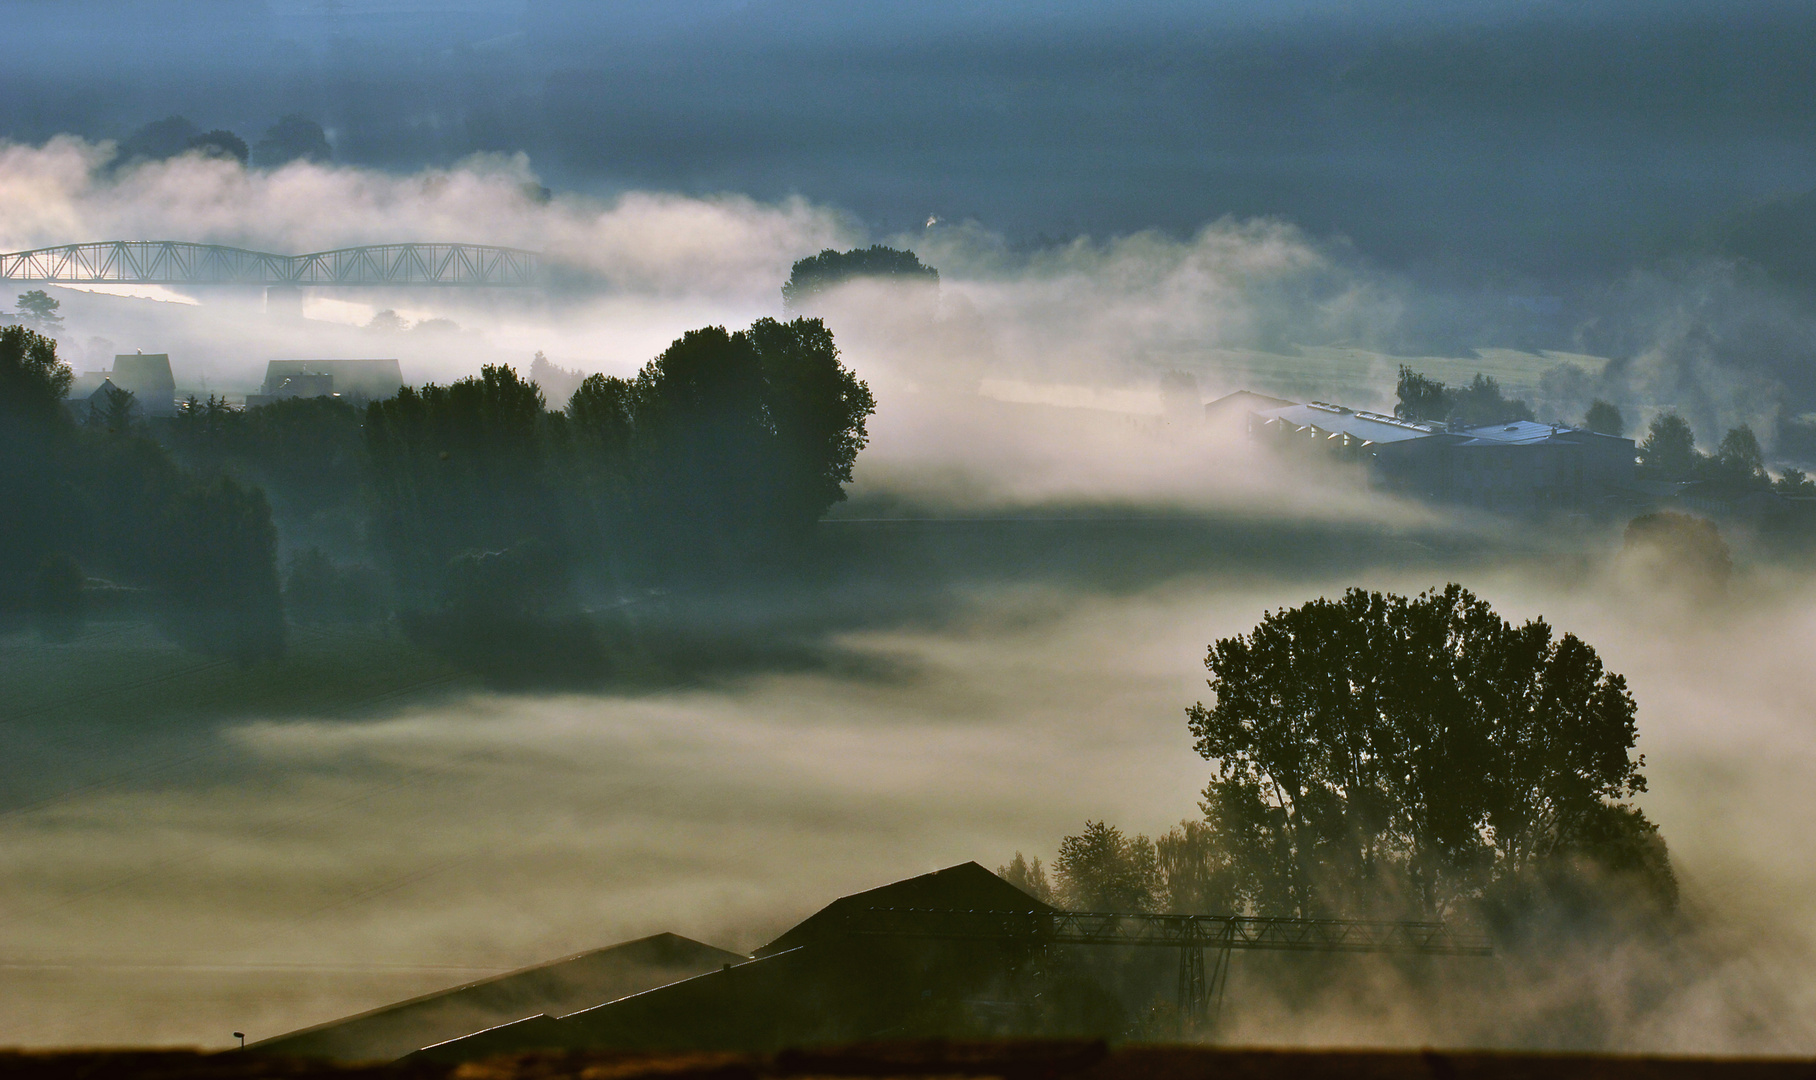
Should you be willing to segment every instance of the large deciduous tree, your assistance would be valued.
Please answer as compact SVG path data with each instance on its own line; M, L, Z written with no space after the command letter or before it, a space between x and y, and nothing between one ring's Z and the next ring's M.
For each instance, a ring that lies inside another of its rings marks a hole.
M1622 676L1606 671L1594 650L1572 634L1556 635L1542 619L1512 626L1464 588L1455 584L1412 598L1359 590L1269 614L1248 634L1217 641L1206 656L1216 702L1187 710L1196 749L1218 768L1203 797L1208 826L1221 835L1247 873L1237 876L1235 901L1253 908L1307 915L1365 911L1440 914L1501 884L1573 860L1642 876L1654 895L1669 905L1675 889L1656 831L1628 801L1646 787L1636 744L1635 705Z

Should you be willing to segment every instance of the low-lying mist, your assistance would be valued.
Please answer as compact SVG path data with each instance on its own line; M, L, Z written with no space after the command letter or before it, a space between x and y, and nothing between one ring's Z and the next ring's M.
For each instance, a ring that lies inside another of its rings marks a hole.
M1619 556L1621 521L1537 525L1443 512L1365 492L1343 476L1306 477L1161 402L1160 375L1190 374L1204 399L1244 388L1383 408L1422 298L1282 221L1218 221L1185 238L1147 234L1017 253L971 224L897 238L942 273L937 311L904 292L861 282L827 299L820 313L879 404L849 495L813 537L823 562L723 597L709 592L645 602L718 632L721 646L797 632L803 650L732 664L716 654L672 678L574 693L489 691L445 668L368 673L382 634L319 631L275 690L119 626L62 645L5 637L2 681L23 688L108 649L119 667L73 678L60 703L9 704L0 854L0 1044L189 1042L222 1047L235 1029L260 1038L492 972L666 929L747 951L838 895L972 858L994 868L1017 851L1043 855L1088 818L1154 834L1193 814L1209 768L1192 750L1182 710L1202 696L1206 644L1252 627L1263 612L1358 586L1408 593L1459 580L1512 620L1541 616L1588 641L1633 687L1651 789L1641 802L1671 847L1692 932L1669 948L1630 950L1608 968L1523 986L1503 969L1457 968L1453 1007L1433 1010L1368 966L1309 1004L1269 992L1263 965L1238 956L1225 1037L1244 1042L1555 1045L1546 1017L1592 997L1610 1018L1595 1044L1609 1049L1811 1051L1812 767L1810 644L1816 579L1735 539L1741 567L1720 598L1639 574ZM538 248L591 274L588 288L487 298L414 291L311 295L300 317L269 314L251 297L198 294L195 304L64 291L63 354L82 370L134 349L171 353L180 390L246 392L274 357L399 356L409 382L448 381L501 361L526 371L534 351L572 369L628 375L686 329L774 315L793 259L868 239L824 206L635 194L605 201L542 192L521 157L404 176L299 163L267 173L189 157L107 173L104 147L65 139L0 152L0 247L163 236L288 252L401 240L466 240ZM1415 360L1444 379L1487 370L1557 419L1574 420L1593 394L1613 394L1631 420L1673 405L1670 348L1615 357L1486 341L1480 351ZM1766 406L1726 391L1777 376L1703 352L1694 356L1700 427ZM309 696L357 668L346 705ZM204 674L213 697L173 707ZM368 326L388 309L408 328Z
M1634 594L1607 560L1561 572L1551 554L1505 550L1493 557L1354 566L1309 549L1298 559L1236 559L1129 593L1045 579L977 588L939 625L851 632L839 644L877 661L865 670L757 674L707 687L627 695L467 695L360 719L245 717L206 728L93 784L3 818L7 1043L176 1041L220 1045L230 1029L270 1034L492 971L664 929L747 950L836 895L970 858L994 865L1016 849L1038 854L1090 817L1153 833L1189 815L1209 770L1191 751L1181 710L1203 695L1199 661L1207 641L1247 629L1262 611L1355 584L1407 591L1455 577L1469 582L1511 619L1541 614L1590 641L1633 685L1653 790L1642 802L1670 844L1698 941L1623 956L1630 969L1580 973L1565 986L1535 985L1498 1021L1460 999L1450 1011L1420 1015L1388 993L1332 990L1314 1007L1288 1010L1236 968L1229 1036L1244 1042L1370 1043L1548 1042L1541 1021L1553 991L1566 1002L1595 987L1617 1019L1604 1046L1672 1050L1782 1051L1809 1047L1807 954L1811 932L1807 773L1815 756L1803 713L1811 583L1759 572L1722 608L1693 610ZM1460 960L1459 994L1477 977L1504 1003L1508 976ZM205 768L179 767L189 754L209 754ZM155 741L124 727L114 739Z

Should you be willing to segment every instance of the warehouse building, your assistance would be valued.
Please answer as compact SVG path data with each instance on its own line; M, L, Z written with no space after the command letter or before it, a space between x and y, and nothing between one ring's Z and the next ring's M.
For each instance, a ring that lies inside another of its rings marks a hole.
M1372 488L1399 494L1505 512L1587 511L1623 497L1634 485L1635 445L1632 440L1564 426L1523 421L1469 427L1437 422L1418 422L1322 402L1246 409L1245 422L1249 436L1290 453L1359 465Z

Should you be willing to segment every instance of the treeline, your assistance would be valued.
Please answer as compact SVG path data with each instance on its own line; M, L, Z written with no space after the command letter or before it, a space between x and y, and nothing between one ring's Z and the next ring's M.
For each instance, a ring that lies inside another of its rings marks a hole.
M61 553L124 580L153 587L172 605L183 595L227 601L245 587L224 562L204 555L156 577L143 565L150 536L174 553L264 529L265 546L255 559L273 583L276 535L292 549L282 600L299 622L372 622L395 616L409 633L467 663L520 672L601 662L598 621L583 617L582 597L611 601L640 591L726 581L764 570L796 548L806 531L843 495L875 405L869 389L842 364L832 335L818 319L763 320L736 334L716 326L688 332L630 379L593 375L553 409L538 386L504 365L450 384L412 388L362 407L334 398L292 399L241 411L216 398L185 401L176 417L149 427L126 402L94 412L91 424L77 425L60 404L70 378L49 340L16 328L10 340L25 342L17 401L41 418L8 457L20 463L68 455L59 439L102 457L126 455L171 491L128 500L168 522L154 535L128 514L117 540L95 545L89 524L61 527L49 512L17 532L34 538L28 561ZM62 479L77 504L111 506L122 470L117 464ZM281 643L282 624L273 584L260 602ZM199 620L210 605L185 601Z
M1251 633L1215 642L1205 659L1215 703L1186 710L1197 751L1214 766L1196 818L1153 840L1095 820L1061 842L1051 870L1018 855L1001 873L1033 895L1072 909L1278 916L1466 917L1513 929L1560 917L1600 924L1661 916L1675 908L1677 889L1664 842L1632 800L1647 788L1636 746L1635 704L1620 675L1606 671L1592 647L1539 621L1511 625L1466 590L1455 584L1411 598L1358 590L1267 615Z
M79 425L63 403L73 375L57 357L54 341L22 326L0 327L0 499L6 527L0 529L0 608L14 617L29 616L50 638L72 635L97 597L144 606L177 641L201 651L249 661L281 655L286 637L275 562L277 538L264 494L225 476L206 478L180 467L164 447L111 411ZM88 579L96 573L125 588L95 590Z
M1816 496L1816 484L1800 470L1786 467L1776 478L1768 473L1760 442L1750 425L1742 424L1728 430L1712 454L1698 450L1690 423L1676 412L1668 412L1651 421L1645 439L1637 446L1644 474L1664 481L1710 481L1727 486L1772 492L1788 496Z

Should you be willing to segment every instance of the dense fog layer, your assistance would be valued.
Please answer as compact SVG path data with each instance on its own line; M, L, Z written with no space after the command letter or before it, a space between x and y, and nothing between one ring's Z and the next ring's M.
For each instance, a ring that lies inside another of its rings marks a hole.
M1568 1001L1590 987L1617 1019L1605 1045L1699 1051L1809 1050L1807 951L1811 943L1807 698L1808 584L1760 573L1728 609L1695 611L1636 597L1602 561L1568 574L1528 552L1446 566L1411 549L1404 566L1338 566L1310 545L1297 559L1242 556L1129 593L1040 581L975 589L937 625L859 632L837 642L868 664L753 676L730 684L633 696L464 696L358 719L250 716L177 733L123 733L152 747L139 761L112 761L83 785L4 818L6 1042L221 1042L229 1029L263 1036L497 970L664 929L747 950L836 895L971 858L994 866L1014 850L1041 853L1090 816L1153 832L1189 815L1209 768L1190 751L1181 708L1204 694L1198 664L1206 641L1248 628L1262 610L1355 584L1411 590L1452 577L1470 582L1511 618L1542 614L1590 640L1633 683L1653 786L1644 806L1659 821L1708 940L1531 988L1525 1007L1479 1016L1464 994L1450 1015L1396 1009L1392 995L1334 993L1324 1007L1290 1012L1238 978L1235 1035L1243 1041L1554 1044L1542 1022L1551 992ZM1496 985L1476 967L1457 976Z
M108 173L105 147L68 137L0 153L0 246L12 250L79 237L164 235L290 252L381 240L462 238L537 248L579 265L595 282L563 291L474 297L420 291L311 293L300 316L266 311L256 295L118 296L61 289L64 356L88 371L131 349L170 353L181 391L245 393L274 357L398 356L410 382L453 380L500 361L525 369L536 350L568 368L628 375L686 329L777 314L789 265L821 248L882 239L913 248L942 273L938 307L863 283L829 299L822 314L880 403L850 496L817 539L846 553L840 572L793 597L696 598L696 617L759 636L786 618L805 643L798 654L630 691L575 695L491 693L448 671L375 672L342 702L308 695L386 646L354 635L300 634L282 688L181 653L128 626L62 646L9 638L0 660L15 691L0 839L0 1043L191 1042L222 1046L233 1029L266 1036L467 978L664 929L747 950L838 894L972 858L995 868L1016 851L1045 854L1089 817L1152 833L1192 814L1209 767L1192 753L1182 710L1202 695L1204 647L1276 609L1356 585L1412 591L1459 579L1515 619L1542 615L1587 640L1633 684L1652 787L1643 804L1669 842L1700 935L1677 955L1634 955L1615 967L1536 984L1503 1015L1414 1011L1398 994L1336 991L1316 1008L1293 1010L1252 986L1231 1023L1242 1041L1546 1044L1544 1017L1589 995L1613 1018L1596 1045L1681 1050L1809 1050L1809 891L1808 574L1736 543L1742 571L1721 603L1637 577L1618 558L1620 521L1547 529L1448 514L1363 492L1343 475L1306 477L1162 405L1160 375L1186 372L1206 399L1240 388L1384 407L1402 361L1454 381L1491 370L1552 418L1574 420L1594 394L1614 396L1630 421L1682 407L1707 442L1740 419L1770 427L1808 407L1784 353L1754 347L1762 324L1794 338L1801 315L1712 263L1701 278L1635 278L1618 351L1536 351L1492 339L1442 355L1405 355L1437 303L1414 283L1371 269L1340 243L1277 220L1217 219L1181 237L1131 232L1023 251L971 223L880 235L815 201L652 194L539 196L526 158L492 158L402 175L302 163L269 172L190 157ZM113 649L145 673L82 672L93 648ZM186 709L163 691L135 691L156 684L201 687Z

